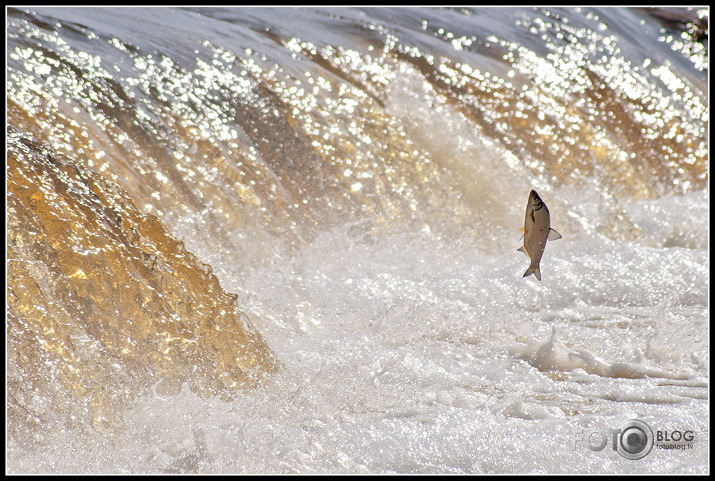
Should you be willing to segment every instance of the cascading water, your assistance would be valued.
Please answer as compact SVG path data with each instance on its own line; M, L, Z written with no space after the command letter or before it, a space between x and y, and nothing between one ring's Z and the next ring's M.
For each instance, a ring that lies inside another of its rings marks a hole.
M7 10L7 472L98 473L582 473L709 472L709 423L708 182L708 10L704 8L251 8L44 8ZM529 262L517 249L528 193L538 189L563 240L548 243L542 262L542 281L521 277ZM654 432L653 449L638 461L591 440L634 419L647 423ZM658 435L690 432L690 441L658 442Z

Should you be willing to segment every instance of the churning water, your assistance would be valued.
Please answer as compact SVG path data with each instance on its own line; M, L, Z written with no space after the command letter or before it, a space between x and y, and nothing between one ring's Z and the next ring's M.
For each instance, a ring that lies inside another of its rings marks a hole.
M7 310L7 471L13 473L704 473L709 471L709 280L708 9L536 8L439 9L435 8L38 8L7 11ZM521 277L530 262L517 250L528 194L533 187L542 196L563 239L548 243L541 266L542 280ZM652 450L636 461L618 451L611 435L634 419L652 429Z

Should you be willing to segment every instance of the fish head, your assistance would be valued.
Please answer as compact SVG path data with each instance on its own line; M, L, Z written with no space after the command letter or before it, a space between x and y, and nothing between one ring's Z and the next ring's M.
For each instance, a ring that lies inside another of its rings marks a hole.
M529 204L532 208L534 210L539 210L543 205L543 201L535 190L531 190L529 197Z

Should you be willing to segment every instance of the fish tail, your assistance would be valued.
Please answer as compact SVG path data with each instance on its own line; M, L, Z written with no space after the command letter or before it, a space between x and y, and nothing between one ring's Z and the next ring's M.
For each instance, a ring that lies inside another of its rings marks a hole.
M530 275L534 274L536 278L540 281L541 281L541 277L540 268L538 264L534 265L532 264L526 271L523 276L524 277L530 276Z

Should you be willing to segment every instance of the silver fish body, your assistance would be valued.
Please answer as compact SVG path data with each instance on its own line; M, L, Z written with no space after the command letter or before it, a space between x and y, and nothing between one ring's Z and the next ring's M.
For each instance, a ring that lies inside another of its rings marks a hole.
M539 281L541 280L540 263L545 247L547 240L556 240L562 237L560 234L550 227L550 215L549 210L536 191L531 190L526 210L524 229L524 245L517 250L525 253L531 259L531 264L522 277L525 277L534 274Z

